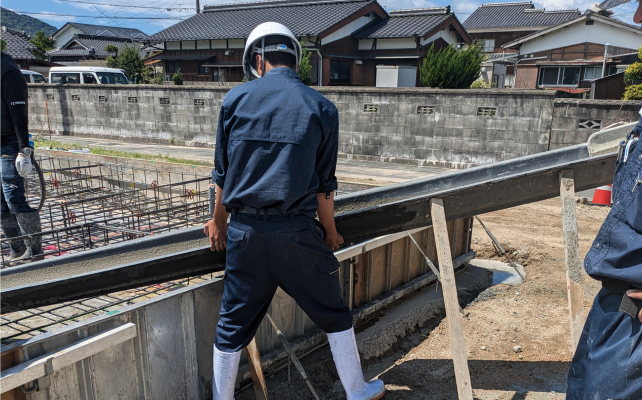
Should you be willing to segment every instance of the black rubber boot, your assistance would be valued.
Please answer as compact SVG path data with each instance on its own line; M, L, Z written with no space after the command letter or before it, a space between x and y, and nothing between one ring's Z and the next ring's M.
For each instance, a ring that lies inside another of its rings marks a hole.
M41 224L39 212L20 213L16 215L16 217L22 236L37 234L41 232ZM42 259L42 256L38 257L42 252L42 243L41 236L35 236L30 239L25 239L24 242L27 248L27 250L21 258L21 260L28 261L33 260L33 261Z
M10 213L4 213L0 215L0 224L2 232L6 238L10 239L16 237L21 236L21 232L16 216ZM10 243L10 255L9 260L13 261L19 258L24 254L27 249L23 241L15 241Z

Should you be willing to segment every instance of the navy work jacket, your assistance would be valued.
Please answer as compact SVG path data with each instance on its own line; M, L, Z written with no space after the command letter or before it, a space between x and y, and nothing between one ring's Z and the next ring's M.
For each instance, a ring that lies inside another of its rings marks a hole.
M313 217L319 207L315 193L330 193L338 188L335 174L338 150L338 113L335 105L315 90L303 84L295 71L289 68L279 67L271 70L263 77L231 89L225 97L220 111L215 152L214 182L223 189L222 205L227 209L247 206L260 209L274 208L284 213L300 212Z
M614 279L627 282L632 286L642 290L642 143L638 141L630 146L626 162L623 156L618 158L613 186L613 207L599 231L597 236L585 259L585 269L590 276L601 281ZM642 115L640 121L629 136L628 140L632 140L635 134L642 134Z

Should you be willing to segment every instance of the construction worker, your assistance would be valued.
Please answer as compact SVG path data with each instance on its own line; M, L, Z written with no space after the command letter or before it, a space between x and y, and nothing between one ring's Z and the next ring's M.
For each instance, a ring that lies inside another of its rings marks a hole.
M5 238L11 238L40 233L41 229L39 212L28 205L25 195L24 178L29 175L33 167L33 144L29 142L28 125L28 90L26 82L13 58L2 51L1 60L1 89L2 93L1 118L1 206L0 225ZM31 260L36 256L42 253L40 236L10 243L10 260Z
M620 147L613 186L613 206L585 259L585 269L590 276L601 281L603 287L597 295L586 322L568 374L567 400L610 399L642 399L642 195L642 144L638 143L642 131L642 108L639 122Z
M613 206L585 259L584 268L590 276L602 282L602 288L596 297L586 322L571 364L567 380L567 400L600 400L604 399L635 400L642 399L642 145L639 141L642 131L642 108L638 123L619 148L612 191ZM602 9L609 9L627 2L626 0L608 0L597 6ZM633 17L635 23L642 23L642 2Z
M318 92L304 85L297 74L301 56L301 46L289 29L279 23L267 22L256 27L248 37L243 58L243 69L248 82L230 90L224 100L220 111L213 176L217 187L216 204L213 218L204 228L214 252L227 249L225 281L214 347L213 400L232 400L241 351L253 338L278 287L293 297L315 324L327 334L336 366L349 400L370 400L383 398L385 388L382 381L364 382L350 312L343 302L338 274L339 264L333 253L344 242L334 223L334 192L338 188L335 173L338 150L338 115L336 107Z

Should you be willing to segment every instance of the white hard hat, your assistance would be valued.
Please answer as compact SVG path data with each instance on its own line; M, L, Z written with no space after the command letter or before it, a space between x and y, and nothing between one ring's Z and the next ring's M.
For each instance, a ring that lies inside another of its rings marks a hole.
M243 68L246 79L249 81L255 78L261 78L252 65L252 58L255 53L262 53L263 63L265 62L264 52L270 52L277 51L289 53L294 55L296 59L296 67L297 73L300 64L302 51L300 43L289 29L282 24L275 22L266 22L259 25L252 31L247 40L245 47L243 59ZM264 39L271 36L282 36L289 37L295 50L290 49L285 43L265 47ZM265 67L261 68L264 72Z

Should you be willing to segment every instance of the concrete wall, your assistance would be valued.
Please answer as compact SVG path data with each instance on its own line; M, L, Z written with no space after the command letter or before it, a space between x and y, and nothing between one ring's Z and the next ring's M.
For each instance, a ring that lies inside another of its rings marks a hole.
M555 100L555 92L530 90L447 90L420 88L359 88L323 87L317 89L336 104L340 114L340 153L342 157L395 162L438 165L459 168L514 158L585 141L586 128L576 128L579 120L607 114L629 121L637 119L638 104L633 102L620 110L621 101L604 108L600 103L570 102L579 104L571 115L554 111L566 107L567 100ZM183 144L193 146L214 147L219 108L229 87L186 87L149 85L131 86L86 85L68 86L39 84L30 86L30 125L32 133L46 133L50 130L55 134L100 137L128 141Z
M557 99L554 103L554 108L550 148L551 150L576 144L586 142L590 136L604 126L618 122L634 122L638 120L641 101L595 100Z

